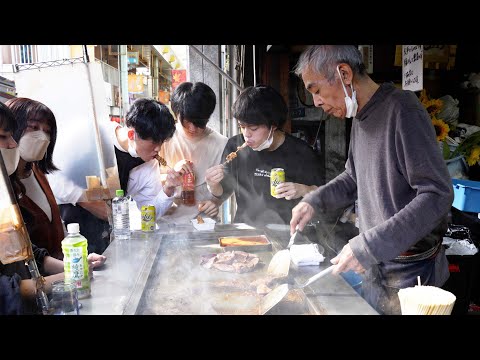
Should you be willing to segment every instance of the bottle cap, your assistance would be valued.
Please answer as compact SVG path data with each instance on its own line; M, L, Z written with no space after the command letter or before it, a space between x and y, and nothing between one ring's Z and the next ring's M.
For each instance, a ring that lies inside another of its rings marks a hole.
M120 189L117 189L116 192L116 196L119 197L124 196L124 190Z
M79 233L79 224L77 223L71 223L67 225L67 230L69 234L72 233Z

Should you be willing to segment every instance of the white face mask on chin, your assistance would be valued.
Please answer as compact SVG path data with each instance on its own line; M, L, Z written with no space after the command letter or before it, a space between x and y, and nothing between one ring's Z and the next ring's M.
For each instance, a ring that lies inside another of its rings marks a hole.
M20 139L18 146L21 158L27 162L39 161L43 159L46 153L48 147L50 143L50 137L45 132L41 130L25 133Z
M7 172L8 176L12 175L15 171L18 165L19 160L20 158L20 154L19 149L17 146L16 148L10 149L3 149L5 148L0 149L5 165Z
M353 87L353 81L351 85L352 93L352 97L350 98L346 90L346 88L343 82L341 74L339 70L339 66L337 64L337 71L340 77L340 78L345 95L346 113L345 117L350 118L354 117L357 113L358 105L356 98L356 92Z
M269 134L266 140L260 145L256 148L252 148L252 150L257 151L261 151L270 147L273 142L273 132L272 134L273 127L271 127ZM272 135L271 137L270 139L270 135Z

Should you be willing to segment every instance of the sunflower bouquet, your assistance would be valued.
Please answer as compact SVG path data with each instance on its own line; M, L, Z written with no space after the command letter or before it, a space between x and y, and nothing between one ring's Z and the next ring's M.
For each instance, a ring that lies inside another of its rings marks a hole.
M463 154L469 166L473 166L476 164L480 164L480 131L478 131L473 133L460 143L458 147L452 152L451 156L452 158Z
M431 117L433 125L435 129L437 140L442 144L442 148L444 159L448 160L463 155L469 166L480 165L480 131L475 132L458 142L451 138L448 133L454 133L458 120L458 112L455 108L459 103L448 95L438 99L433 99L429 98L424 89L420 95L419 99ZM453 106L446 108L446 102Z
M422 104L430 116L433 125L435 129L437 141L441 143L444 158L449 159L452 155L449 147L447 142L447 138L450 131L450 125L438 116L442 112L444 104L443 100L439 99L430 99L424 89L421 93L419 99Z

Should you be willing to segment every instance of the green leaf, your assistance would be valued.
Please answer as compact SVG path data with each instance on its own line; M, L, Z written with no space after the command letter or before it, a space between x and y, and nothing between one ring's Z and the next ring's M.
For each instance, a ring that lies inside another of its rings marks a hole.
M443 143L442 146L443 158L446 160L450 158L450 149L446 140L443 140L442 143Z

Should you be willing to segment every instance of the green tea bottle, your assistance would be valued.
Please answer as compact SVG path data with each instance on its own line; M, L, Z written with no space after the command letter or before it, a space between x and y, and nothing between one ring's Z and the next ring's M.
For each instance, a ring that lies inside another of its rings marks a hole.
M65 282L73 283L77 288L78 298L82 299L90 296L91 292L88 263L87 257L88 253L87 247L88 243L86 238L79 233L79 223L70 223L67 227L68 234L62 242L62 249L64 256L63 260L64 264Z

